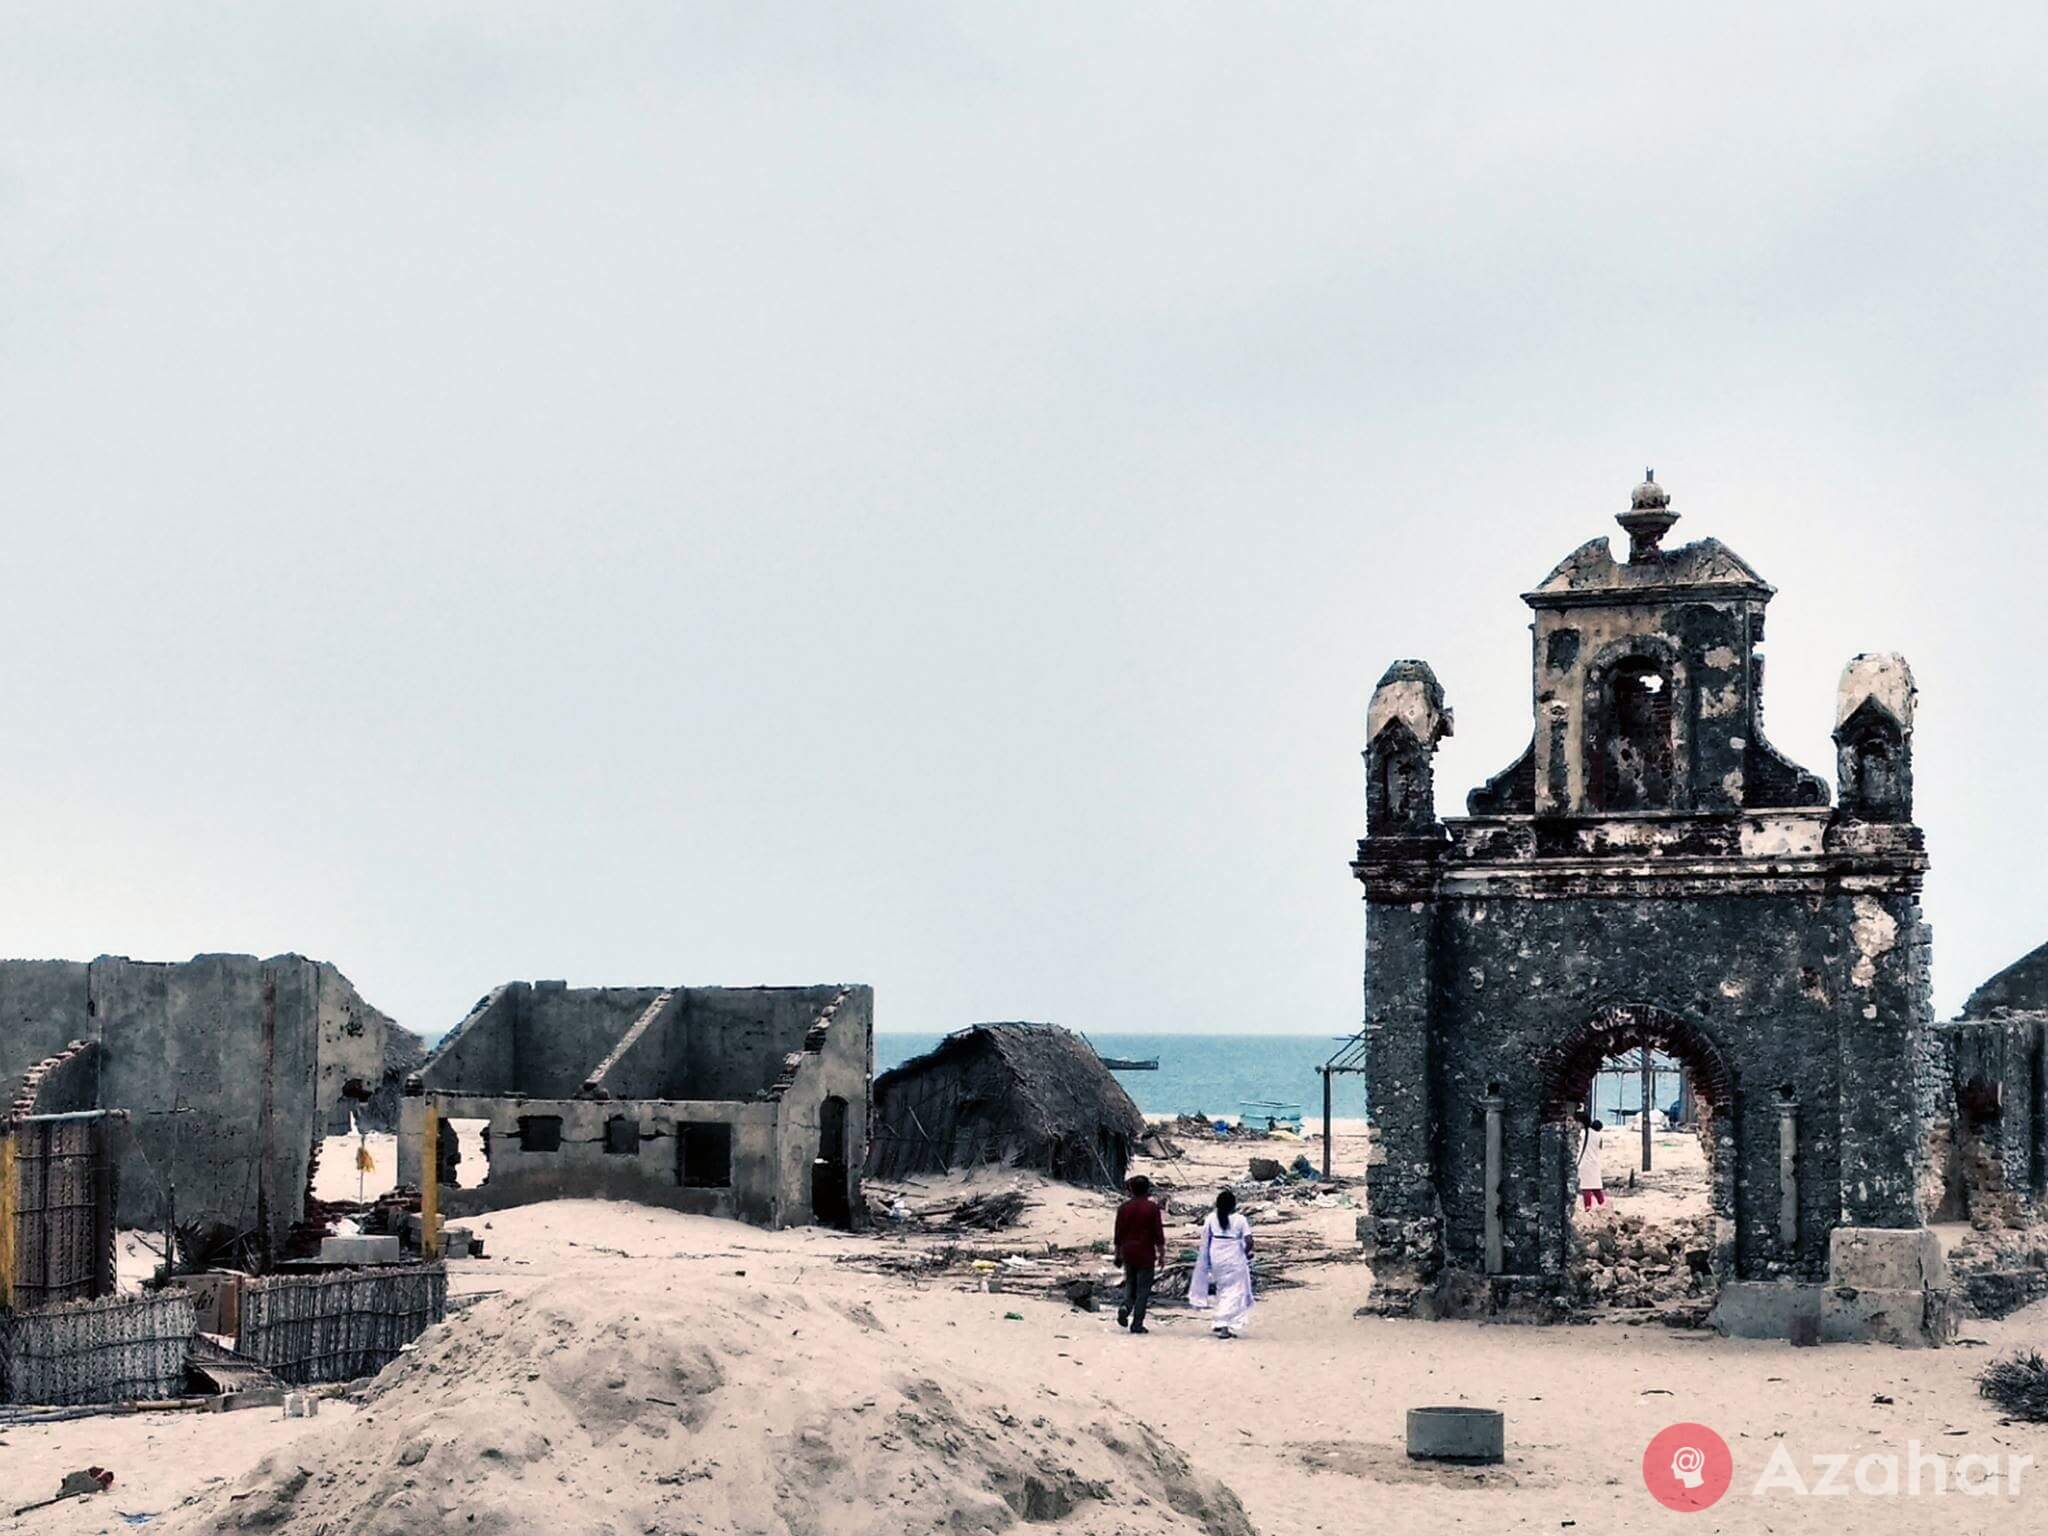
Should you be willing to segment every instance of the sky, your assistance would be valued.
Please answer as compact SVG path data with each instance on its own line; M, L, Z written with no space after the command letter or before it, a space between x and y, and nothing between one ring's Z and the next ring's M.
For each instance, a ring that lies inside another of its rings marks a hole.
M2043 484L2048 13L2035 6L1442 7L1291 4L392 4L0 7L0 701L0 952L31 957L297 951L332 960L383 1010L432 1035L498 982L874 985L883 1030L1042 1017L1085 1029L1347 1034L1359 1021L1364 706L1389 660L1430 660L1457 715L1437 762L1440 812L1516 755L1530 732L1526 589L1612 519L1653 464L1690 538L1719 537L1773 582L1767 699L1771 739L1832 780L1833 688L1850 654L1902 650L1921 685L1916 767L1940 1010L2048 935Z

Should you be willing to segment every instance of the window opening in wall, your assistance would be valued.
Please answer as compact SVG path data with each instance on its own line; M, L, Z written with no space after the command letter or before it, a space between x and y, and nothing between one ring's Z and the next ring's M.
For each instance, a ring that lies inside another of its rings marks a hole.
M562 1140L562 1119L558 1116L522 1116L518 1120L522 1150L530 1153L559 1151Z
M443 1147L454 1146L456 1159L452 1179L444 1173L443 1181L464 1189L480 1187L487 1181L490 1171L488 1120L480 1118L451 1118L444 1120L438 1143Z
M638 1153L641 1139L641 1128L637 1118L625 1116L613 1116L606 1123L605 1152L612 1155L633 1155Z
M1674 690L1655 660L1632 656L1615 667L1607 682L1607 697L1598 735L1599 769L1599 809L1613 811L1667 809L1671 803L1674 754L1672 722Z
M687 1188L728 1188L731 1184L732 1133L729 1124L681 1124L677 1128L678 1156L678 1183Z

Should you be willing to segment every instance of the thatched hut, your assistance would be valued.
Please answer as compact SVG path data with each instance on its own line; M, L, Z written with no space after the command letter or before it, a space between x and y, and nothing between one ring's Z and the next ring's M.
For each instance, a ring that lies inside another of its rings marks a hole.
M1058 1025L1020 1022L979 1024L949 1035L934 1049L876 1077L872 1091L873 1125L866 1170L874 1178L900 1178L991 1164L1037 1169L1066 1182L1120 1186L1134 1146L1146 1133L1146 1123L1134 1103L1086 1040Z

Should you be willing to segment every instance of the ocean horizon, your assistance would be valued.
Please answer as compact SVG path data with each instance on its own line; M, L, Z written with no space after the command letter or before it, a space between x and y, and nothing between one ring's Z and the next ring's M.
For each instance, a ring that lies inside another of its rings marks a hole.
M1159 1060L1157 1070L1115 1073L1142 1113L1149 1115L1195 1114L1234 1117L1245 1100L1269 1100L1298 1105L1304 1117L1320 1120L1322 1109L1320 1066L1344 1045L1344 1037L1322 1034L1226 1034L1101 1032L1086 1036L1104 1057ZM877 1074L934 1048L946 1036L941 1032L881 1031L876 1034L875 1063ZM1640 1088L1632 1071L1607 1071L1600 1078L1595 1112L1614 1122L1640 1105ZM1361 1074L1340 1074L1333 1087L1333 1120L1362 1120L1367 1114L1366 1080ZM1656 1105L1677 1097L1675 1072L1661 1058Z
M1090 1033L1086 1038L1106 1057L1159 1060L1157 1071L1117 1071L1116 1076L1142 1112L1151 1115L1197 1114L1234 1117L1245 1100L1274 1100L1298 1105L1305 1116L1318 1119L1322 1112L1320 1065L1341 1048L1344 1039L1334 1035ZM877 1074L934 1048L944 1033L877 1031L876 1068ZM1362 1077L1339 1076L1334 1089L1333 1119L1360 1119L1366 1114Z

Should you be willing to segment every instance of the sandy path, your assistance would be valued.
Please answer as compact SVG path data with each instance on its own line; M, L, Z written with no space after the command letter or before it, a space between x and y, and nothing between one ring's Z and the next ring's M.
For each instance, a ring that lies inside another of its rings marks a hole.
M766 1231L623 1204L558 1202L489 1215L492 1259L456 1262L455 1291L522 1293L553 1277L572 1277L623 1310L637 1297L733 1283L867 1306L910 1368L924 1361L976 1375L1020 1405L1057 1414L1065 1398L1099 1395L1183 1448L1200 1471L1230 1484L1266 1536L1379 1528L1397 1533L1503 1529L1597 1532L1649 1529L1670 1518L1643 1490L1639 1459L1657 1429L1690 1418L1717 1428L1736 1457L1735 1490L1684 1529L1717 1532L1841 1530L1875 1533L2048 1530L2048 1475L2023 1474L2019 1496L1809 1497L1748 1491L1780 1440L1815 1482L1814 1456L1900 1452L1916 1437L1930 1453L2031 1454L2048 1467L2048 1426L2001 1426L1970 1380L1994 1350L2043 1344L2048 1308L1964 1329L1984 1345L1914 1353L1871 1346L1808 1349L1610 1323L1560 1328L1400 1322L1354 1317L1371 1281L1363 1263L1302 1270L1309 1286L1270 1294L1245 1341L1217 1343L1187 1311L1163 1309L1150 1339L1121 1334L1109 1313L1088 1314L1040 1297L981 1291L962 1273L916 1282L842 1262L856 1256L902 1252L937 1239ZM211 1478L236 1475L287 1440L313 1465L352 1412L337 1403L309 1424L262 1411L233 1416L152 1416L0 1431L0 1483L33 1491L94 1460L125 1475L113 1497L1 1525L0 1531L126 1531L112 1511L164 1509ZM1401 1454L1404 1410L1415 1405L1462 1402L1501 1408L1508 1418L1508 1464L1479 1471L1417 1467ZM989 1240L1023 1253L1107 1237L1109 1197L1057 1187L1040 1191L1024 1226ZM1193 1146L1173 1174L1195 1198L1243 1163L1244 1145ZM1304 1206L1300 1218L1336 1245L1348 1240L1357 1209ZM1362 1166L1362 1145L1339 1146L1339 1170ZM947 1192L934 1181L914 1194L937 1199Z

